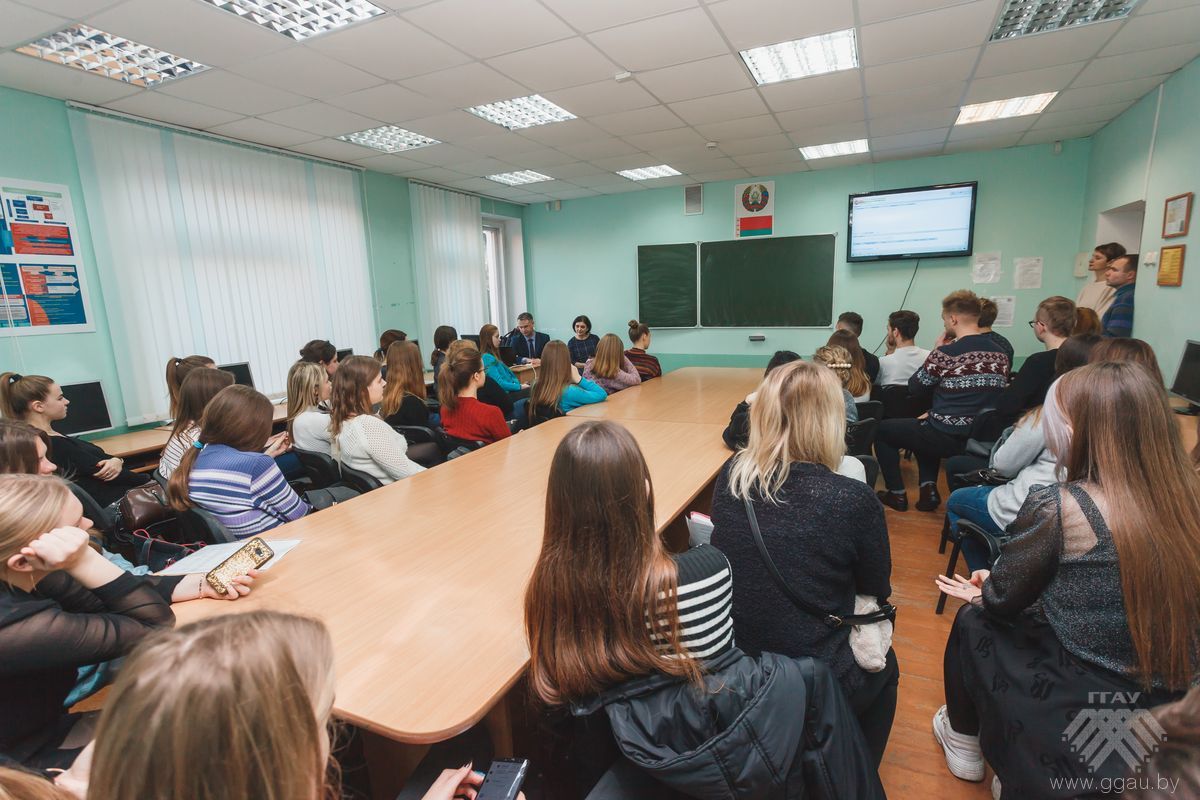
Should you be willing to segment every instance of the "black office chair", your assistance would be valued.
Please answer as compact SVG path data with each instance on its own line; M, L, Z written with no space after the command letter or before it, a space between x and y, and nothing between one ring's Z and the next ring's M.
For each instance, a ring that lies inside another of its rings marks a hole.
M883 420L884 416L884 407L882 402L874 400L870 400L855 403L860 421L867 419Z
M151 474L152 478L156 482L165 490L167 489L168 481L169 479L162 474L158 468L155 468Z
M644 800L649 797L658 800L673 800L687 797L658 782L622 756L606 772L586 796L585 800Z
M236 542L236 537L209 511L196 507L192 507L178 516L181 540L187 542L204 541L210 544L216 544Z
M315 489L326 488L339 483L341 479L337 464L330 455L314 451L309 451L293 447L293 451L299 460L311 485L309 488Z
M872 401L880 402L883 408L882 419L905 418L916 418L930 409L931 405L931 397L914 397L909 394L907 385L876 386L872 392Z
M408 445L407 454L409 458L420 465L428 468L444 463L453 448L449 446L444 433L439 429L435 429L423 426L393 425L394 430L403 435Z
M855 456L868 456L873 454L873 444L879 425L879 419L868 417L848 425L846 436L848 454Z
M382 482L368 473L351 468L343 463L340 466L342 482L346 485L362 494L383 487Z
M866 473L866 484L873 490L880 472L880 467L875 457L871 455L856 455L854 457L861 462Z
M967 520L960 518L957 524L957 531L949 530L949 538L953 545L945 574L948 578L954 576L963 542L966 538L974 538L986 547L988 551L988 561L989 567L999 558L1001 551L1001 544L996 536L985 531L979 526ZM948 595L940 592L935 614L943 614Z

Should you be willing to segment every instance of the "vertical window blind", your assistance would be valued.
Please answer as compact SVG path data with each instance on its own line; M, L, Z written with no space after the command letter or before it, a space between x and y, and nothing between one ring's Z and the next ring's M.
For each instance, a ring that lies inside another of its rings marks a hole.
M440 325L453 325L460 334L475 334L488 321L489 309L481 205L478 197L413 183L410 187L413 223L414 272L418 298L418 310L422 342L428 341L427 352L431 350L433 330ZM504 330L504 322L497 319L496 323Z
M249 362L258 390L274 398L285 394L287 369L297 360L299 348L311 339L328 339L338 346L366 352L376 336L359 173L343 169L72 109L71 122L107 312L129 425L165 418L168 404L163 372L168 357L203 353L220 363Z

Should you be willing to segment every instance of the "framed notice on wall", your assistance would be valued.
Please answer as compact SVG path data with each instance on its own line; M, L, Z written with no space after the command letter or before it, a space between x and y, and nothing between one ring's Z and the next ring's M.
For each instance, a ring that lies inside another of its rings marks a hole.
M1162 238L1173 238L1186 236L1188 232L1193 199L1193 193L1189 192L1168 198L1164 201L1164 210L1162 230Z
M0 336L87 332L94 331L80 249L80 239L69 191L66 186L0 176Z
M1163 246L1160 251L1157 285L1162 286L1181 286L1185 255L1186 245Z

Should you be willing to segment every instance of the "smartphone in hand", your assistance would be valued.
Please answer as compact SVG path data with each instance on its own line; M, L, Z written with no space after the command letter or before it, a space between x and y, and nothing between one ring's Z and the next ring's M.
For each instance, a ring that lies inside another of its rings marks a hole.
M528 759L498 759L492 761L485 778L476 795L476 800L515 800L521 788L528 766Z

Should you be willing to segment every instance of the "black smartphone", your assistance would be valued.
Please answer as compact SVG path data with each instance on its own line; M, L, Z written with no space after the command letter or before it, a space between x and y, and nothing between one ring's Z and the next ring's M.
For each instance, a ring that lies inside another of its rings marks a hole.
M528 766L528 759L497 759L492 762L488 770L485 778L477 793L477 800L515 800L521 788Z

